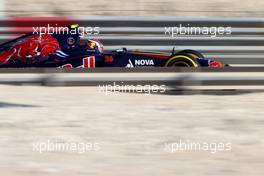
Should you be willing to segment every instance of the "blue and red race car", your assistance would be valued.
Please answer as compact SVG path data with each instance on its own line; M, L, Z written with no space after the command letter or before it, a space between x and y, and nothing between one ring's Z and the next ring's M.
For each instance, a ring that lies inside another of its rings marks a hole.
M104 52L103 47L100 41L96 40L82 38L79 34L73 34L69 33L65 34L44 34L40 35L38 34L30 33L0 45L0 68L10 68L43 67L74 68L84 68L107 67L183 67L222 67L227 66L221 62L205 59L203 55L197 51L191 50L185 50L175 53L174 50L170 53L166 53L143 51L129 51L125 48L109 52Z

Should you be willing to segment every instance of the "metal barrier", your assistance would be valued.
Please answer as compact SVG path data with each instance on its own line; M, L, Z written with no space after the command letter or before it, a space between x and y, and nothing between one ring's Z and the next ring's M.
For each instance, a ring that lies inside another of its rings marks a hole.
M165 85L168 89L179 90L193 89L203 90L205 89L210 90L214 89L221 90L239 89L248 90L264 90L264 71L263 67L257 67L255 68L249 67L235 68L161 68L152 68L148 69L140 68L133 69L119 68L108 68L106 69L100 68L88 70L82 69L0 69L0 84L25 85L36 85L59 86L93 86L116 85Z
M99 35L91 35L86 37L97 38L103 41L106 50L112 50L124 47L131 49L163 51L170 52L175 45L175 51L186 49L194 49L202 52L206 57L215 59L232 65L243 66L257 66L264 65L264 18L187 18L165 17L99 17L89 16L87 17L80 17L72 18L66 17L44 18L9 18L0 20L0 32L1 34L0 41L4 42L31 30L33 26L47 26L47 24L61 24L65 25L69 23L77 23L81 26L101 27ZM178 27L181 25L184 27L231 27L231 34L225 35L217 35L215 38L208 35L178 35L173 37L169 35L168 28L171 27Z

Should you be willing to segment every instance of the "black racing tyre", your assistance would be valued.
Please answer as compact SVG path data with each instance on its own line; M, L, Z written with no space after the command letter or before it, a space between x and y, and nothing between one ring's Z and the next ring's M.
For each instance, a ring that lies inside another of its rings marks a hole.
M191 57L187 55L175 55L168 59L168 60L165 65L165 67L199 67L199 63L195 60L197 59Z
M181 50L183 51L179 51L179 52L175 54L180 55L187 55L193 58L198 58L205 59L205 58L200 52L193 50Z

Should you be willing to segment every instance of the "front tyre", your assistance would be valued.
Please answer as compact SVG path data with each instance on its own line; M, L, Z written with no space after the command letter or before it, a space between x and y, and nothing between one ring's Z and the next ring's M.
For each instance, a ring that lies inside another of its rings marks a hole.
M195 60L197 59L195 59L185 55L175 55L173 56L169 59L168 60L165 65L165 67L199 67L199 63Z
M199 52L194 50L192 50L186 49L188 50L183 50L178 52L178 53L175 54L178 55L187 55L193 58L197 58L204 59L206 58Z

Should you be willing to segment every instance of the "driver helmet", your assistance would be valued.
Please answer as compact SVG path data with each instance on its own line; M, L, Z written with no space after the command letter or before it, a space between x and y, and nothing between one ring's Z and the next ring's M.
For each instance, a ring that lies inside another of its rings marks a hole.
M89 39L87 43L87 44L89 48L89 49L94 50L98 50L101 54L103 51L103 46L101 42L99 40L95 39Z

